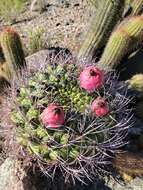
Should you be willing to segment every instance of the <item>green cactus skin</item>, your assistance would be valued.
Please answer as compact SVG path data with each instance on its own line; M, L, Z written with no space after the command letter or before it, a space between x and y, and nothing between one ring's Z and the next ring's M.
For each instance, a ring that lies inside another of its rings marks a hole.
M3 63L1 63L0 66L0 78L5 80L5 81L9 82L11 78L11 71L7 65L7 63L5 62Z
M130 79L126 81L127 85L128 85L128 89L134 92L135 92L136 98L136 99L140 101L140 100L143 101L143 74L137 74L135 75Z
M135 48L140 41L141 43L143 32L143 16L133 16L135 17L131 17L121 23L118 27L112 34L108 42L101 58L99 62L99 64L103 65L111 69L116 67L120 62L124 55Z
M134 75L130 80L127 80L128 88L134 90L139 91L137 92L142 92L143 94L143 74L138 74Z
M105 44L108 39L109 36L117 22L120 18L122 14L124 6L124 1L120 0L110 1L112 0L103 0L99 5L98 9L92 19L89 29L86 34L85 39L79 51L78 58L92 58L98 49L102 48Z
M59 150L54 147L50 149L46 144L46 142L51 136L57 142L63 145L66 145L68 141L69 135L61 130L61 132L59 131L49 132L38 123L37 122L38 126L34 129L33 127L29 128L29 122L35 121L39 120L39 112L37 106L43 107L43 105L50 103L50 98L48 98L52 90L52 95L54 98L54 102L56 102L62 106L65 112L69 110L72 107L76 112L83 113L97 95L96 93L90 94L86 92L79 88L78 82L75 80L72 81L69 77L69 71L75 73L76 73L76 67L71 65L64 67L59 65L54 68L49 65L45 71L45 73L39 73L31 77L29 81L27 86L20 88L19 94L17 98L17 103L21 106L28 121L26 122L24 118L20 112L12 112L11 116L11 120L16 124L20 126L17 130L17 140L20 144L26 148L31 155L35 154L43 157L45 161L51 161L53 162L57 160L57 156L61 156L63 159L67 159L67 152L68 150L69 159L71 160L75 159L79 152L78 148L71 145L71 149L66 147ZM34 107L32 98L27 98L31 96L38 102ZM44 91L45 85L47 88L49 84L51 87L48 95L48 88ZM74 129L76 124L73 120L70 124ZM99 141L104 139L101 136L97 138ZM34 136L36 140L30 140L31 137Z
M137 15L141 12L143 5L143 0L133 0L131 4L132 10L131 16L132 15Z
M99 3L98 0L88 0L88 2L94 6L96 8L98 8Z
M12 76L12 73L18 69L22 68L22 67L26 66L25 58L24 53L22 48L22 44L19 36L17 32L10 28L7 28L3 30L0 36L0 41L2 49L6 62L7 68L8 66L10 71Z
M93 172L89 167L93 168L93 163L102 169L107 170L103 162L106 162L106 158L102 150L108 151L107 160L109 160L110 150L112 155L124 145L123 130L126 135L129 117L127 110L128 110L123 85L121 90L121 86L113 88L117 82L116 77L103 71L105 79L101 88L92 92L88 92L80 87L80 74L82 70L88 66L86 61L84 67L77 63L76 64L76 59L68 60L64 60L56 56L55 58L49 59L45 63L41 63L40 67L36 68L36 72L27 69L26 76L23 80L18 80L15 77L11 87L13 93L13 97L9 92L9 96L3 106L5 115L2 119L1 125L10 129L9 133L6 133L6 140L9 145L9 136L12 136L13 143L9 146L13 149L15 145L19 146L19 151L17 156L25 160L27 158L30 162L34 160L40 169L51 176L55 171L50 169L57 167L60 169L63 165L65 174L62 174L64 179L72 180L73 178L82 181L85 179L94 179ZM64 112L64 118L65 122L57 128L46 127L41 117L43 112L51 103L61 106ZM93 102L97 97L101 97L105 99L109 107L108 113L101 117L96 117L92 111L91 107ZM13 127L8 127L7 118L9 118L10 123ZM79 173L78 178L75 173L75 169ZM97 174L95 169L95 179L97 179ZM104 159L100 160L103 154ZM99 159L95 156L99 154ZM118 131L118 136L116 135Z
M127 53L129 45L131 41L131 39L127 32L123 30L123 28L119 27L121 28L117 28L112 34L111 37L110 37L105 49L101 58L99 62L99 66L104 68L111 69L116 67L126 53Z
M143 16L134 16L127 18L123 23L123 24L121 23L122 26L127 33L131 36L132 40L130 45L128 49L128 54L129 54L141 48L142 47L142 43L143 29Z
M121 25L124 29L133 39L133 40L140 41L142 40L143 30L143 16L135 16L131 17L125 21L124 20L123 25L121 22Z

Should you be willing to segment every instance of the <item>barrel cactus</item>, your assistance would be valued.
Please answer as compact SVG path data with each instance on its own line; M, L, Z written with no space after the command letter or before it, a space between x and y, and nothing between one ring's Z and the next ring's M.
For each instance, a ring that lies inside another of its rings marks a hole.
M130 126L130 110L128 106L130 100L126 95L126 87L118 84L116 75L112 72L108 72L98 69L96 65L87 63L81 64L72 58L66 60L56 57L57 58L47 59L47 62L43 64L34 70L27 68L27 71L22 75L20 79L12 82L10 95L3 105L3 112L4 116L1 125L9 130L10 134L6 132L8 138L7 142L12 149L11 155L16 144L18 152L22 159L27 159L33 162L47 175L53 178L56 172L59 170L66 181L74 182L79 181L84 183L90 180L94 180L102 174L111 174L112 170L112 159L114 155L120 148L126 144L125 138Z

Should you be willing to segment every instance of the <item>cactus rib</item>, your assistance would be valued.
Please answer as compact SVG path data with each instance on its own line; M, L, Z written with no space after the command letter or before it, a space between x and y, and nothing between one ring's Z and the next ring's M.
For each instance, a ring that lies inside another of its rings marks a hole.
M104 67L111 68L115 67L121 59L126 52L127 52L131 39L127 32L122 28L121 27L117 29L112 33L112 34L107 44L103 54L99 62L99 64L104 65Z
M113 28L121 16L123 11L124 3L124 1L118 0L117 0L114 2L113 2L110 0L106 0L99 4L99 7L96 13L93 17L88 31L85 37L85 40L82 45L78 55L79 58L88 57L93 57L96 50L101 48L102 47L103 47L109 36Z
M131 4L132 9L132 13L130 14L135 15L141 14L140 13L143 7L143 0L133 0Z
M3 53L7 64L12 72L15 70L20 69L20 68L25 66L26 65L25 60L25 58L23 50L21 41L19 36L17 32L10 28L5 28L7 29L4 29L0 36L0 41Z

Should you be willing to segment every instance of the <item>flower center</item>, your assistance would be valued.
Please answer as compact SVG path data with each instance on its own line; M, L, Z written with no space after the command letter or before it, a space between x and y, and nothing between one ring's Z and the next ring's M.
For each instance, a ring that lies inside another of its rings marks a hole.
M97 74L92 68L90 71L90 75L93 76L97 76Z
M61 109L59 108L54 108L54 113L59 115L61 113Z
M99 105L101 107L105 107L106 106L105 102L99 102L98 106Z

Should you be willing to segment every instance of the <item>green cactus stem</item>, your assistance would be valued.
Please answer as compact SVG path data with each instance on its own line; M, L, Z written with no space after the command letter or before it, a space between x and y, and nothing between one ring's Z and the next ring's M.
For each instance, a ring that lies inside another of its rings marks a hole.
M133 39L137 41L141 41L142 40L143 30L143 16L135 16L131 17L122 23L121 24L121 25L124 29Z
M6 63L2 50L1 45L0 47L0 90L2 90L5 85L7 85L9 82L11 77L11 73L9 69L9 67L7 67Z
M5 61L3 64L1 62L0 67L0 78L4 79L5 81L9 82L11 78L11 72L9 68L6 63Z
M128 84L128 89L134 92L136 96L137 101L143 101L143 74L137 74L133 76L128 80L126 82L127 86Z
M98 8L99 2L96 0L88 0L88 2L94 6L96 8Z
M127 32L122 28L120 27L113 32L108 42L101 58L99 62L99 65L105 69L106 68L108 69L116 67L126 53L127 53L129 45L131 41L131 39Z
M132 79L127 80L128 88L134 90L139 91L137 92L142 92L143 94L143 74L137 74L135 75L131 78Z
M117 0L113 1L109 0L102 0L99 4L98 9L92 19L89 29L86 34L85 39L79 51L78 58L86 58L84 57L92 58L96 53L96 51L104 46L112 30L121 16L123 11L124 5L124 0Z
M143 0L133 0L131 4L132 10L131 16L132 15L136 15L140 14L141 11L143 7Z
M109 40L101 58L99 63L110 68L115 68L120 62L124 55L125 55L132 50L141 42L143 33L143 16L136 16L128 18L126 21L121 22L121 23L118 27L112 34Z
M135 51L141 48L142 47L142 43L143 29L143 16L135 16L131 17L124 22L123 25L122 24L121 22L121 24L122 26L127 33L132 37L132 41L128 49L128 54L130 54Z
M7 69L11 71L11 73L12 73L18 69L19 69L25 66L26 65L25 58L23 50L21 41L19 36L17 32L10 28L7 28L3 30L0 36L0 41L2 49L6 62L7 67L10 67Z

